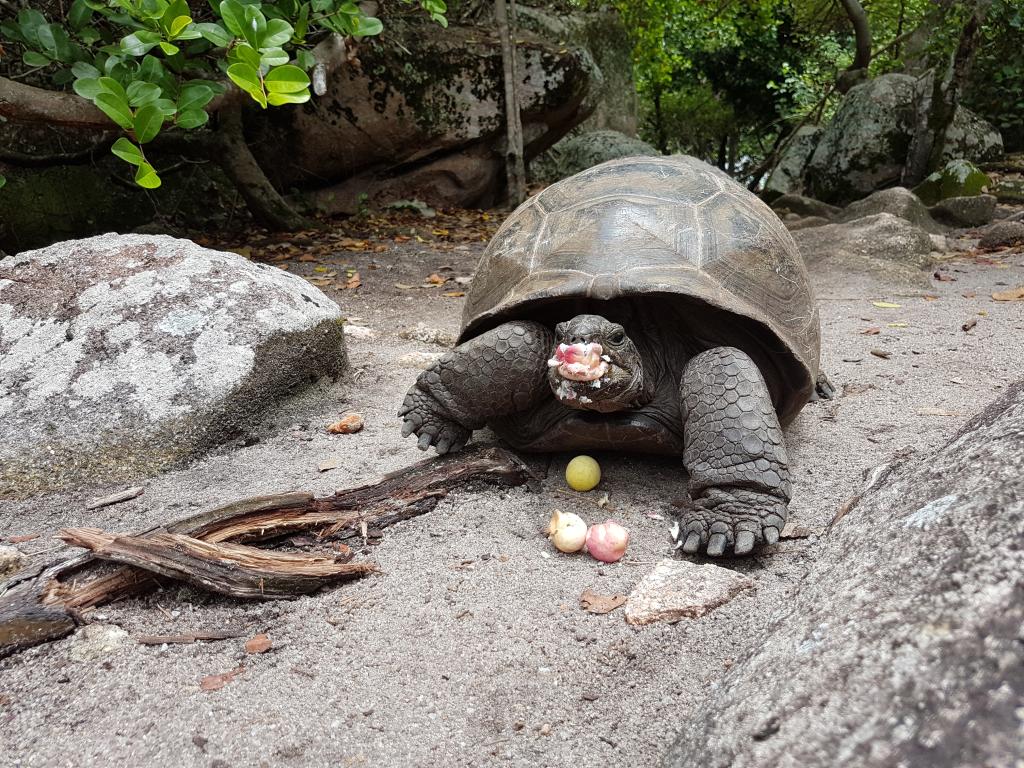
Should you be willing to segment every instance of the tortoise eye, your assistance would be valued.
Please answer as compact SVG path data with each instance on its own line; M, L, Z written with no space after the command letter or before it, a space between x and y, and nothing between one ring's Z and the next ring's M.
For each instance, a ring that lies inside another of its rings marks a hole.
M625 340L625 334L623 330L618 330L613 333L608 338L609 342L615 345L622 344Z

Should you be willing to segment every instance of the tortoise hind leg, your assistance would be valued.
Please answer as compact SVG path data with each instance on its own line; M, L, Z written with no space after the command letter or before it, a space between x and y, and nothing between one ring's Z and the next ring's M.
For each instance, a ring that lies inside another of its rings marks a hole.
M742 350L721 346L701 353L686 364L680 388L684 428L684 462L688 471L691 502L681 515L677 537L684 552L693 553L706 547L707 555L718 556L730 548L737 555L749 553L758 542L776 543L785 521L790 494L789 472L782 430L766 386L757 365Z

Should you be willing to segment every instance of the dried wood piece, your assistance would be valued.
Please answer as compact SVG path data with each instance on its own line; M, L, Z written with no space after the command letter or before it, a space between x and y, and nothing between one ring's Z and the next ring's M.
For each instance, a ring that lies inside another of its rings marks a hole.
M385 476L379 482L340 491L321 499L307 493L287 493L246 499L129 537L111 537L130 540L133 548L140 540L176 534L211 545L232 542L264 541L298 532L310 532L340 538L358 535L372 525L376 530L427 512L451 491L476 481L503 486L518 486L538 477L517 457L496 447L471 449L438 459L429 459ZM92 575L103 561L90 553L57 562L14 578L0 597L0 657L38 644L58 639L74 630L77 612L126 597L145 593L157 583L154 574L129 565ZM274 553L244 547L246 552Z
M58 536L68 543L90 549L99 558L130 565L200 586L211 591L239 598L282 599L312 592L331 581L361 576L377 570L375 564L338 562L336 558L299 553L280 553L232 543L212 543L180 534L160 532L139 536L116 536L94 528L63 529Z
M98 498L86 505L86 509L90 511L119 503L136 498L144 493L144 487L133 487L104 497Z

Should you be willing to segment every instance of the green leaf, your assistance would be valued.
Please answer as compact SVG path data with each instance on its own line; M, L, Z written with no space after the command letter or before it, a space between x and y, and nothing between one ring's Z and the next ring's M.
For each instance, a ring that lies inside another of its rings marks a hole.
M235 63L228 67L227 72L228 77L240 88L248 93L265 108L266 104L266 98L260 78L258 70L254 67L246 63Z
M140 148L138 147L125 137L121 137L115 141L111 148L112 153L123 160L137 166L142 164L145 160L144 156Z
M300 50L296 52L296 63L304 70L310 70L317 64L316 59L310 50Z
M164 116L159 108L153 104L148 104L139 108L136 113L134 119L134 130L137 140L142 144L148 143L159 133L164 121Z
M310 83L308 75L300 68L294 65L285 65L274 68L265 76L265 84L268 91L279 93L294 93L306 89Z
M27 66L34 67L43 67L47 66L51 63L51 59L46 55L33 51L25 51L22 56L22 60Z
M18 12L17 19L18 25L24 38L32 45L39 48L41 45L38 32L39 29L47 26L47 22L44 16L40 13L32 9L24 9Z
M270 48L277 48L285 44L292 38L293 30L292 26L285 21L280 19L272 19L266 23L266 29L259 41L259 46L261 49Z
M118 97L127 104L127 94L120 82L111 77L101 77L98 82L104 90Z
M201 23L196 25L196 28L202 36L204 38L215 46L225 48L231 43L233 36L219 24L213 23Z
M180 111L175 124L180 128L187 130L197 128L205 124L209 119L208 113L201 109L194 109Z
M28 42L17 25L10 21L0 22L0 38L10 42L15 42L24 44Z
M37 27L35 31L41 48L50 53L56 56L57 52L57 46L52 27L48 23Z
M102 111L116 123L126 130L133 130L133 119L131 110L127 102L122 98L108 91L103 91L95 97L94 102L98 108Z
M165 98L161 98L153 103L161 112L165 118L172 117L177 113L177 106L172 100Z
M295 23L293 34L293 39L298 43L304 43L309 27L309 13L310 7L308 2L302 4L299 9L297 19Z
M244 37L245 21L244 9L241 4L234 0L223 0L219 6L220 15L227 29L236 37Z
M180 49L176 46L170 43L166 42L162 42L158 45L164 53L169 56L172 56L178 53Z
M73 83L73 88L76 94L90 101L94 101L97 95L105 90L101 84L98 78L80 78Z
M155 101L161 97L162 91L158 85L143 81L132 81L126 90L127 97L131 106L138 107Z
M192 17L185 15L174 18L169 27L168 31L172 39L177 37L188 25L192 23Z
M84 0L74 0L68 12L68 22L73 30L78 31L90 21L94 11Z
M72 66L71 70L75 77L79 79L97 79L101 76L99 70L94 66L85 62L79 61Z
M231 52L231 57L234 61L247 64L255 69L259 69L262 63L260 54L253 47L243 43L234 47Z
M292 93L278 92L269 92L267 98L270 105L278 106L288 104L306 103L310 98L310 94L307 88L301 91Z
M243 33L247 41L255 48L260 47L259 41L266 32L267 24L266 18L256 5L246 5L244 8L244 15L245 25Z
M6 177L2 175L0 175L0 189L1 189L6 185L7 181Z
M362 37L379 35L383 29L383 25L381 21L375 17L363 17L357 19L356 28L353 34Z
M191 83L182 87L177 102L177 109L183 112L197 109L201 109L213 99L214 95L213 89L207 85L202 83Z
M265 50L262 54L260 61L262 66L269 68L280 66L288 63L289 59L289 55L281 48L273 48Z
M158 188L161 184L161 180L151 165L147 162L142 162L138 168L135 177L135 182L140 186L144 188L151 189Z
M91 45L101 39L101 33L94 27L89 26L79 31L78 35L82 42L87 45Z
M142 30L126 36L120 42L121 50L130 55L135 57L142 56L154 47L160 42L160 36L156 33Z

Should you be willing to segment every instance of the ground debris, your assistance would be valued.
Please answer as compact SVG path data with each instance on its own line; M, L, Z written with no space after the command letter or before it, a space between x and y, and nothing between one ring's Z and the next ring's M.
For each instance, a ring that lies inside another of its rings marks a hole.
M327 431L332 434L351 434L356 433L362 430L364 426L364 418L362 414L354 412L348 412L341 417L338 421L331 424L327 427Z
M588 588L584 590L580 597L580 607L590 613L597 614L606 614L612 612L626 603L627 599L625 595L618 594L612 595L601 595L594 592Z
M86 505L86 509L90 511L119 503L136 498L144 493L144 487L133 487L107 496L95 499Z

